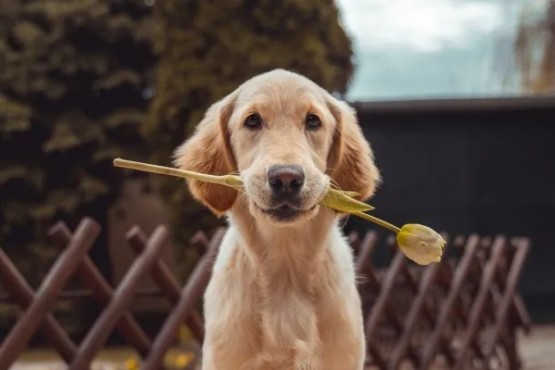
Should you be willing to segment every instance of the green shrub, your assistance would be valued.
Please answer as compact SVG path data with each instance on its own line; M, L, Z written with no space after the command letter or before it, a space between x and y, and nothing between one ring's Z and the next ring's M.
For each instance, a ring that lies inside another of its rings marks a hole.
M160 149L155 152L150 161L168 165L172 151L189 136L209 105L217 101L253 75L276 68L286 68L304 74L332 92L343 93L346 89L353 70L351 43L339 21L338 11L333 0L266 0L196 1L166 0L158 2L157 13L161 25L156 44L161 55L156 76L156 92L153 98L145 131L153 146ZM182 183L172 178L157 177L163 191L175 212L174 216L177 241L186 242L196 228L210 228L218 221L199 205L191 203Z

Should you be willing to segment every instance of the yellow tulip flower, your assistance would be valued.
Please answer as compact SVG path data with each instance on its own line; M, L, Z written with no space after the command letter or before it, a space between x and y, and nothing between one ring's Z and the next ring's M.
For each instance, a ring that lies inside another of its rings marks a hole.
M375 223L392 231L397 234L397 243L402 252L410 259L420 265L427 265L431 263L440 261L446 241L439 234L429 227L417 224L408 224L400 228L365 212L375 208L353 198L357 193L336 189L330 186L320 203L322 205L340 212L349 213ZM200 173L168 167L147 164L116 158L113 166L148 172L198 180L231 187L239 191L243 191L243 184L241 178L236 175L230 175L218 176Z

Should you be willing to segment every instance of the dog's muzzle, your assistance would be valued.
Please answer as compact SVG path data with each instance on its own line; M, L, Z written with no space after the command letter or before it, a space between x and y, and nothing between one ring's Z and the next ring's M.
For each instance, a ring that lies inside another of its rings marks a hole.
M271 191L271 199L272 207L262 211L267 214L280 221L285 221L294 219L304 211L301 207L301 191L305 182L305 175L301 166L295 165L275 165L270 167L267 174L268 184Z

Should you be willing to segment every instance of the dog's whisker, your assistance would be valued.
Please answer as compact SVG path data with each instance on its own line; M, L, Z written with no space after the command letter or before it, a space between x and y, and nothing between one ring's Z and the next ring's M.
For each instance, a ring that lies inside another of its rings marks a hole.
M347 214L344 218L341 223L338 223L338 227L343 230L346 225L348 222L350 215L351 214Z

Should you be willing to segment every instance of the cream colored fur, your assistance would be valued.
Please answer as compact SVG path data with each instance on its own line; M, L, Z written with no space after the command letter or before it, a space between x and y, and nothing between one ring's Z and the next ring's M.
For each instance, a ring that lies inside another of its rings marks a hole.
M365 356L365 342L360 301L356 286L352 252L342 235L339 225L339 216L330 210L317 205L331 181L343 189L359 192L364 200L372 195L379 180L379 174L374 164L371 150L361 133L352 109L304 77L287 71L277 70L254 77L210 108L194 135L176 151L176 164L183 168L207 173L222 174L238 171L245 184L245 192L239 195L222 186L190 181L189 186L194 196L219 215L227 215L229 228L221 245L205 297L206 338L203 347L203 370L362 370ZM273 219L261 210L269 207L271 196L266 177L269 166L278 164L302 165L306 178L301 194L303 210L295 220L286 223ZM253 131L243 125L245 118L254 111L264 119L264 127ZM323 125L317 130L308 131L303 121L308 113L317 114Z

